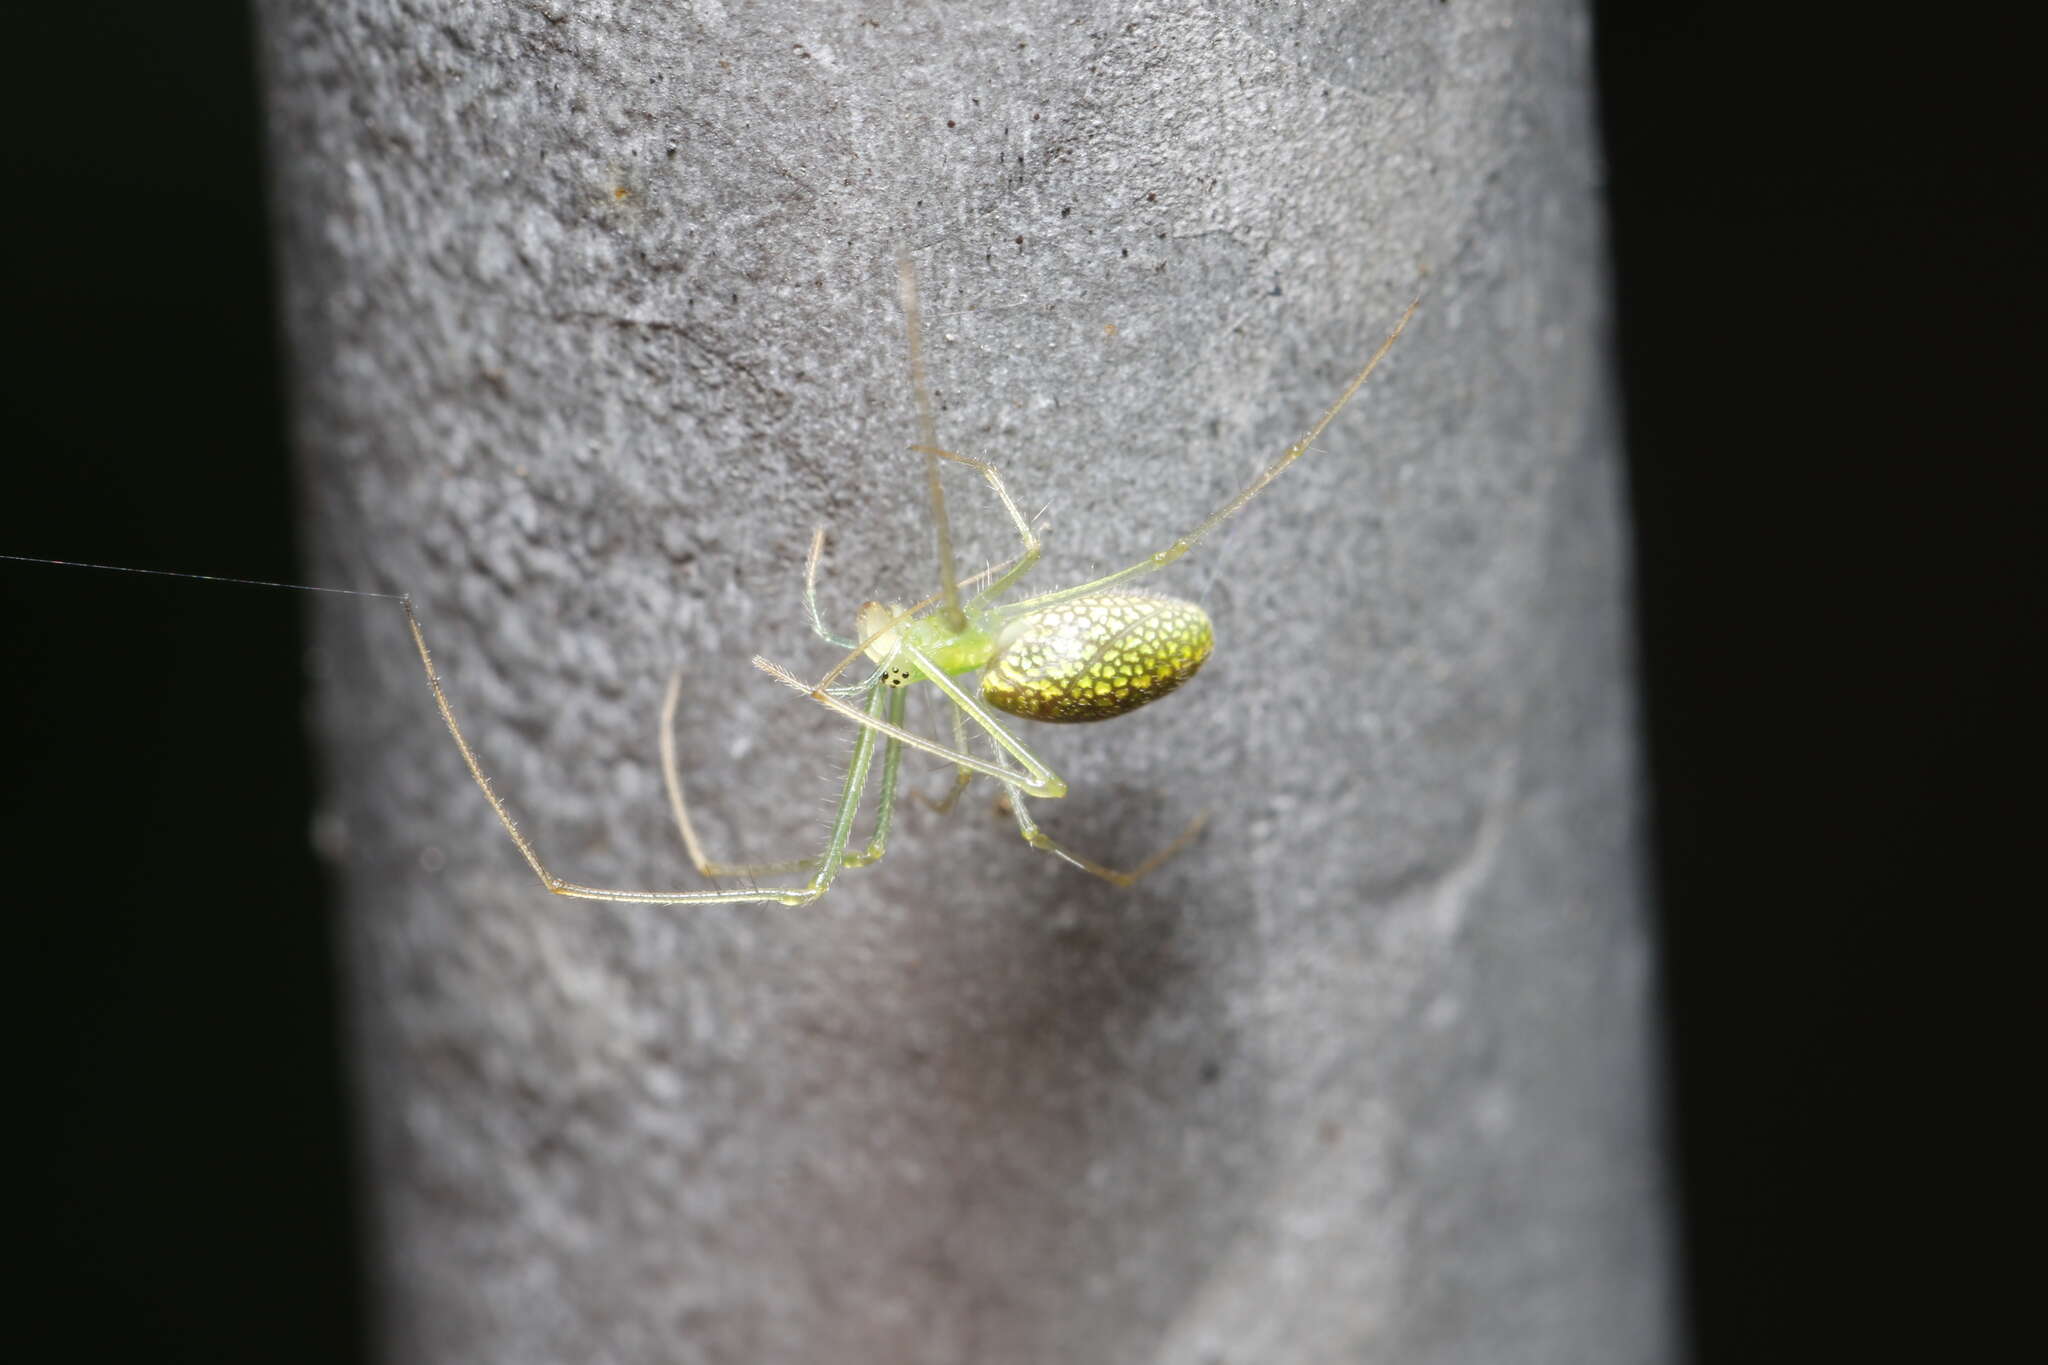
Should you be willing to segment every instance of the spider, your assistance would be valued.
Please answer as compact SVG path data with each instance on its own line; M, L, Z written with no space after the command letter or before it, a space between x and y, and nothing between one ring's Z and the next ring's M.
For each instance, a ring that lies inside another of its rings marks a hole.
M826 531L814 531L806 566L804 598L813 631L847 654L815 684L758 655L752 662L772 677L859 726L825 847L815 856L763 863L723 863L708 858L689 815L676 756L674 731L682 671L668 680L661 709L660 758L671 811L690 858L705 878L805 877L800 885L681 891L635 890L573 883L550 872L497 793L457 721L409 598L401 599L435 703L472 776L526 862L551 894L614 902L677 905L765 902L801 907L823 895L841 870L879 861L890 833L905 746L952 762L955 784L934 806L948 809L976 775L998 782L1025 841L1091 874L1128 887L1191 841L1203 825L1200 817L1168 845L1128 872L1114 869L1063 846L1038 827L1025 801L1065 796L1067 784L992 713L1061 724L1118 717L1176 689L1198 670L1213 649L1212 623L1197 604L1124 586L1180 559L1306 452L1370 377L1419 308L1419 297L1314 426L1199 525L1133 564L1089 581L1006 604L998 600L1037 563L1042 543L991 463L939 447L922 355L922 329L915 274L907 253L897 262L919 433L936 541L939 591L908 607L867 602L856 616L856 639L829 630L818 609L815 584ZM942 461L975 469L993 491L1022 541L1022 552L1003 565L963 581L957 571L940 475ZM904 727L907 688L928 682L952 704L952 744L916 735ZM855 819L870 780L877 743L883 748L871 837L863 847L850 848ZM992 760L969 752L969 735L978 729L994 746ZM873 667L865 681L843 686L838 681L865 658ZM979 670L979 699L955 679Z

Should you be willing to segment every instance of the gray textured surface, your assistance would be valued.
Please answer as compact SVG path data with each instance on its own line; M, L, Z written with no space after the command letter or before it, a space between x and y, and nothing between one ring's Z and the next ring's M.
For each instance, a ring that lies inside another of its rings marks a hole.
M814 849L849 738L839 723L748 667L755 650L813 672L832 658L803 628L796 589L809 528L828 522L827 612L930 585L890 260L897 239L915 243L931 315L942 440L999 461L1028 509L1048 508L1045 586L1125 563L1190 525L1310 422L1420 286L1426 307L1380 377L1302 465L1162 586L1206 601L1220 650L1196 684L1130 719L1031 734L1075 791L1039 810L1053 832L1108 860L1135 860L1207 808L1208 837L1134 892L1117 892L1025 847L980 798L947 820L909 811L886 863L848 874L819 907L603 908L545 897L498 831L439 730L395 612L345 606L322 617L332 844L347 894L390 1358L403 1361L1634 1362L1666 1357L1669 1313L1626 657L1625 571L1608 392L1585 17L1575 2L1159 11L1147 7L264 3L288 308L322 579L412 590L473 738L558 873L625 884L694 884L661 808L652 723L665 672L688 666L682 753L716 852L762 858ZM965 479L955 486L971 559L1008 554L1002 524Z

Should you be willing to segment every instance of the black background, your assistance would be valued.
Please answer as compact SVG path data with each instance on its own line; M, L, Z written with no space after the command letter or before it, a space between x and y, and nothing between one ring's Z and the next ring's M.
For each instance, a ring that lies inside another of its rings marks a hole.
M2041 895L2004 896L1991 872L2027 844L1998 776L2020 763L2014 704L2040 695L2022 656L2040 627L2020 535L2042 442L2018 408L2036 325L2040 235L2022 207L2039 152L2016 150L2030 108L1999 66L2011 36L1888 30L1868 11L1836 20L1718 6L1605 4L1599 32L1637 552L1692 1337L1700 1360L1884 1358L1916 1336L1953 1348L1996 1299L1973 1215L2007 1195L1995 1173L2003 1101L1977 1065L2001 996L1988 971ZM300 597L261 590L0 564L7 697L6 878L24 1212L12 1239L38 1271L28 1293L77 1359L351 1362L365 1345L324 889L307 847L311 780L302 735ZM5 412L0 552L296 580L249 39L235 6L46 6L10 15Z

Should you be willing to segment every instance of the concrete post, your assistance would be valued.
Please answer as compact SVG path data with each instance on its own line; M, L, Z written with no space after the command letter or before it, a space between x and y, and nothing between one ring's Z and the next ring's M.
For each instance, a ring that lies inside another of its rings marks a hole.
M660 799L654 715L665 676L683 667L682 761L717 856L758 859L813 851L851 739L842 723L750 667L754 652L816 674L836 658L806 630L798 589L811 527L829 525L824 608L842 630L866 598L912 600L934 586L891 258L908 241L923 277L942 441L997 462L1049 538L1040 587L1076 581L1165 546L1306 428L1419 290L1424 308L1378 378L1303 462L1159 586L1207 604L1220 652L1181 693L1127 719L1025 735L1074 787L1036 812L1054 834L1108 861L1134 862L1207 810L1203 840L1131 892L1032 852L978 795L946 819L907 805L890 854L808 909L603 907L546 896L503 837L438 725L396 609L343 603L322 618L331 841L350 925L388 1355L399 1362L1639 1362L1669 1357L1671 1317L1619 497L1584 6L1490 0L1316 11L1254 7L677 5L263 2L297 415L323 581L410 590L480 755L557 873L626 886L695 886ZM969 478L952 485L970 562L1012 553L997 509Z

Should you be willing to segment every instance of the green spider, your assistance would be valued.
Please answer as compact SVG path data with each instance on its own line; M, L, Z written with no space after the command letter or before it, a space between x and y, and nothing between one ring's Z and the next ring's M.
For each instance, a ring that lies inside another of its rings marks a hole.
M841 869L880 860L891 828L904 747L929 753L955 764L955 785L936 806L948 809L977 774L1000 783L1025 840L1090 873L1127 887L1186 845L1201 829L1199 818L1169 845L1127 873L1104 865L1053 841L1030 816L1025 798L1061 798L1068 786L990 711L1051 723L1091 721L1120 716L1176 689L1199 669L1213 648L1212 624L1199 606L1181 599L1125 590L1121 585L1177 561L1303 455L1370 377L1420 306L1415 300L1367 363L1310 430L1195 528L1139 562L1087 582L1003 605L996 601L1040 558L1040 541L990 463L939 448L923 362L921 321L914 272L907 255L897 262L921 440L911 448L925 456L941 590L908 608L869 602L857 614L857 640L842 639L827 628L817 608L816 581L825 532L815 531L806 565L805 602L814 631L848 654L815 685L757 655L755 666L860 726L826 845L817 856L767 863L719 863L707 857L689 816L675 754L674 725L682 685L680 670L669 679L662 706L659 750L671 810L693 863L705 878L747 878L810 874L800 887L652 892L568 882L550 872L498 796L456 720L409 599L403 605L437 706L471 774L518 849L548 892L585 899L648 904L778 903L798 907L821 897ZM941 460L976 469L993 490L1024 544L1019 557L987 573L985 586L958 577L940 477ZM953 705L951 746L904 729L906 688L920 682L934 685ZM884 742L873 832L864 848L849 850L854 821L868 783L878 738ZM875 665L866 681L842 689L834 684L863 658ZM969 753L970 725L995 745L992 761ZM979 700L955 678L980 670Z

